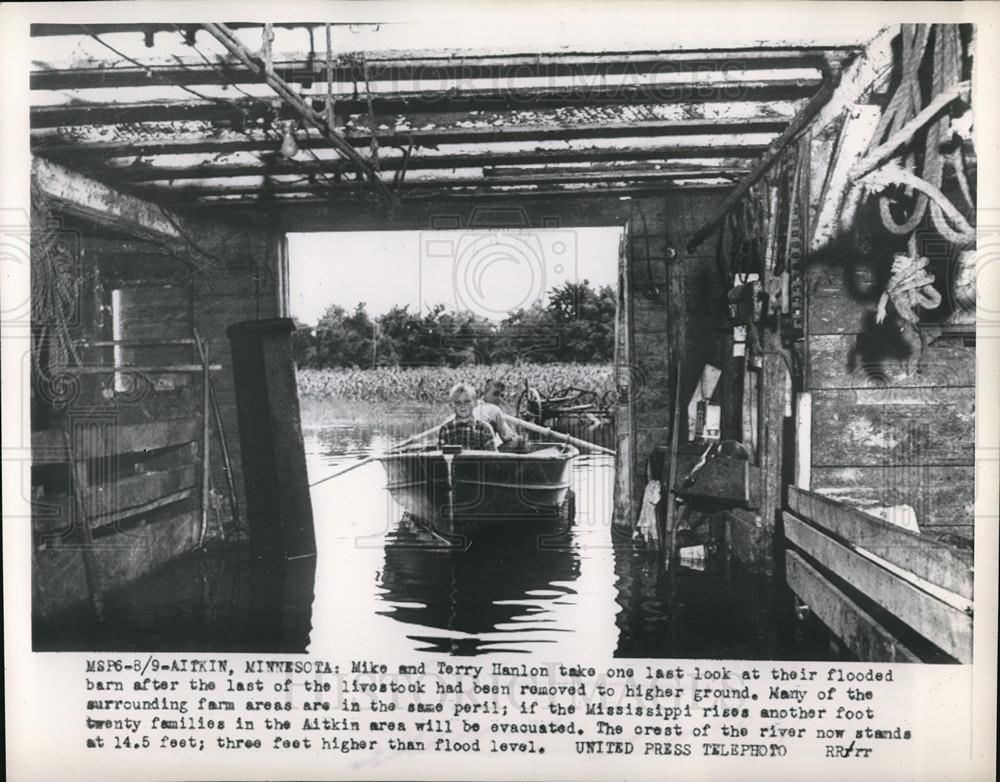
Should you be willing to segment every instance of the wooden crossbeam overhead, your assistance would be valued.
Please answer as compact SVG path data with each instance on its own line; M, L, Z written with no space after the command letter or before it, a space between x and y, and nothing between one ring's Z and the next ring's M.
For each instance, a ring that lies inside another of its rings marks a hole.
M167 32L176 33L178 28L185 31L201 29L202 25L186 23L161 23L138 22L128 23L61 24L57 23L37 23L31 25L30 32L31 37L48 37L88 35L92 33L97 35L126 33ZM285 22L272 24L277 28L291 29L300 28L320 28L326 23L306 22ZM227 26L233 29L263 28L264 22L227 22ZM331 22L335 26L349 26L353 23L339 23ZM381 23L374 21L365 24L376 25Z
M664 137L709 134L781 133L788 122L780 117L724 118L710 119L657 120L476 127L448 127L377 133L376 138L380 146L435 146L447 144L641 137ZM33 150L53 158L70 158L75 161L120 157L174 154L216 154L251 151L273 151L278 143L273 137L252 137L232 135L220 137L183 138L138 138L133 141L60 142L58 138L33 138ZM346 131L343 137L355 147L368 148L372 142L370 133ZM299 147L311 149L326 147L325 141L314 136L299 135Z
M46 197L56 203L63 212L104 226L161 242L179 241L183 235L178 226L182 222L158 205L132 195L118 192L104 184L67 169L55 163L36 157L32 160L31 176L33 181Z
M670 183L636 183L623 186L593 185L586 187L568 185L543 187L539 186L511 187L502 189L486 187L450 188L427 188L406 193L403 203L422 200L479 199L551 197L555 196L582 197L592 197L596 195L609 195L613 196L655 194L670 190L682 189L687 190L729 189L732 185L728 183L706 182ZM179 212L192 211L210 205L214 207L248 208L256 206L296 205L326 203L356 203L361 194L351 193L343 195L318 192L313 194L289 194L258 195L252 198L244 196L229 197L217 195L208 195L196 200L179 203L175 207Z
M524 78L584 77L744 70L751 71L811 68L824 71L829 60L841 60L853 54L850 48L810 48L731 49L688 51L609 53L604 54L502 55L486 56L469 54L447 57L409 56L403 55L338 58L331 69L334 82L360 82L367 77L370 82L426 80L436 82L479 79L500 80L507 85ZM253 74L238 64L221 60L209 65L198 56L171 63L151 63L148 67L125 66L118 60L89 60L84 67L34 71L30 77L31 90L53 90L122 87L139 87L165 82L189 86L254 82ZM325 63L322 55L304 54L274 63L274 71L287 81L302 84L326 81Z
M239 41L232 29L223 24L206 24L205 29L235 57L249 69L258 74L280 99L299 115L301 121L318 132L354 170L367 179L385 207L395 208L395 196L386 189L375 168L348 143L333 126L333 113L312 108L293 91L289 85L271 71L269 61L262 61Z
M490 166L637 160L670 160L712 158L756 158L768 147L762 144L720 145L711 146L641 147L618 147L579 149L533 150L496 153L488 151L475 154L413 155L405 163L407 170L430 169L475 168ZM247 164L211 164L186 167L135 165L118 168L103 167L94 171L95 175L113 182L135 182L169 180L219 178L266 175L350 174L354 167L340 160L310 160L289 162L275 158L266 166ZM404 164L404 156L381 157L380 164L382 170L399 170Z
M403 193L429 189L506 187L565 184L658 182L667 183L682 180L717 178L733 179L747 173L748 168L719 168L699 167L668 170L653 170L637 171L624 169L615 171L566 170L531 174L522 173L515 175L424 179L403 181L398 187ZM364 188L349 182L338 184L319 182L302 182L292 183L279 181L253 185L228 185L224 184L169 186L146 185L134 187L133 191L158 201L179 202L211 195L252 195L264 192L271 194L303 194L312 193L348 196L363 194Z
M809 97L821 85L821 78L777 79L724 82L700 81L646 85L583 85L562 87L458 89L441 91L372 93L373 110L377 116L405 114L410 111L439 112L506 111L592 105L598 106L746 101L797 100ZM36 106L31 109L31 127L36 128L145 122L208 121L262 116L270 110L266 100L247 99L220 101L156 101L114 104L106 103ZM368 115L368 99L353 94L334 96L338 113ZM314 110L322 111L322 100L313 97Z

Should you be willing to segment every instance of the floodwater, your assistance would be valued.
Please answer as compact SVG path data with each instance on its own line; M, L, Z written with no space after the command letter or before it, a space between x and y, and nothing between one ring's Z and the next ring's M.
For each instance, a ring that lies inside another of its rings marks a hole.
M86 619L81 611L35 628L35 649L103 649L165 651L306 651L321 655L347 652L353 657L432 653L462 656L505 653L541 655L550 660L607 658L831 659L826 642L790 620L770 579L744 573L722 552L710 553L704 562L665 568L660 555L635 543L612 527L613 457L581 454L571 469L577 509L572 523L551 522L537 528L503 529L469 539L467 547L453 547L407 516L386 492L384 467L375 461L312 488L318 554L315 559L294 562L281 572L259 569L241 547L223 546L190 555L163 568L121 594L106 596L102 623ZM364 424L308 426L303 429L311 483L351 463L384 450L427 425Z
M394 648L465 656L495 653L541 654L550 659L573 659L583 653L590 657L692 657L754 659L802 658L803 654L829 655L829 649L810 649L793 628L776 621L775 592L769 579L742 573L721 553L694 567L663 568L662 556L635 543L612 525L614 459L603 455L582 455L573 461L572 478L576 509L574 522L524 529L497 529L492 535L470 537L467 548L448 546L406 515L383 488L387 477L377 461L314 487L313 503L319 551L311 649L335 648L343 642L343 628L353 628L350 647L360 655ZM316 481L357 459L386 450L408 434L371 424L306 429L305 443L311 481Z

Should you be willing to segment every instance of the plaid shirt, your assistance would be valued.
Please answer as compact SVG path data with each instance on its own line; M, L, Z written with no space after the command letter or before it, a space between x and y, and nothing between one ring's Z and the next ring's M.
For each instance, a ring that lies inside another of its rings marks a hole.
M459 445L466 449L489 451L496 451L493 431L489 424L474 418L462 420L453 418L440 426L438 439L439 446L448 445Z

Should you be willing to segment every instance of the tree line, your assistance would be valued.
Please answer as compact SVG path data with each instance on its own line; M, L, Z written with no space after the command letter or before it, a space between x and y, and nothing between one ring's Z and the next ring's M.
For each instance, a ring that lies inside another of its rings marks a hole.
M511 312L503 321L495 322L468 311L450 311L440 304L423 313L410 311L409 306L396 306L374 319L360 302L351 312L338 305L330 305L315 327L297 323L292 339L294 359L300 368L404 366L457 366L503 362L550 362L605 363L613 360L616 298L611 286L593 287L588 280L569 282L549 291L546 300Z

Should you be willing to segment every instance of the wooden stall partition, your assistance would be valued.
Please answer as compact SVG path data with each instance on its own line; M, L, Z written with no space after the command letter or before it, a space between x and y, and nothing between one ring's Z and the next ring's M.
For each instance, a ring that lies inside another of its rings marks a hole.
M203 523L195 505L199 496L198 465L200 457L201 422L196 418L157 421L144 424L124 424L106 410L97 409L90 411L76 410L64 428L33 431L32 444L36 467L66 467L70 473L70 495L39 495L33 516L33 613L40 618L89 599L99 613L104 593L121 588L198 544ZM127 464L133 467L132 475L121 473Z
M919 661L929 654L915 651L917 644L900 636L908 633L953 659L966 664L972 660L973 598L972 558L969 552L909 531L815 493L788 486L788 510L783 514L786 582L794 594L853 653L865 661Z

